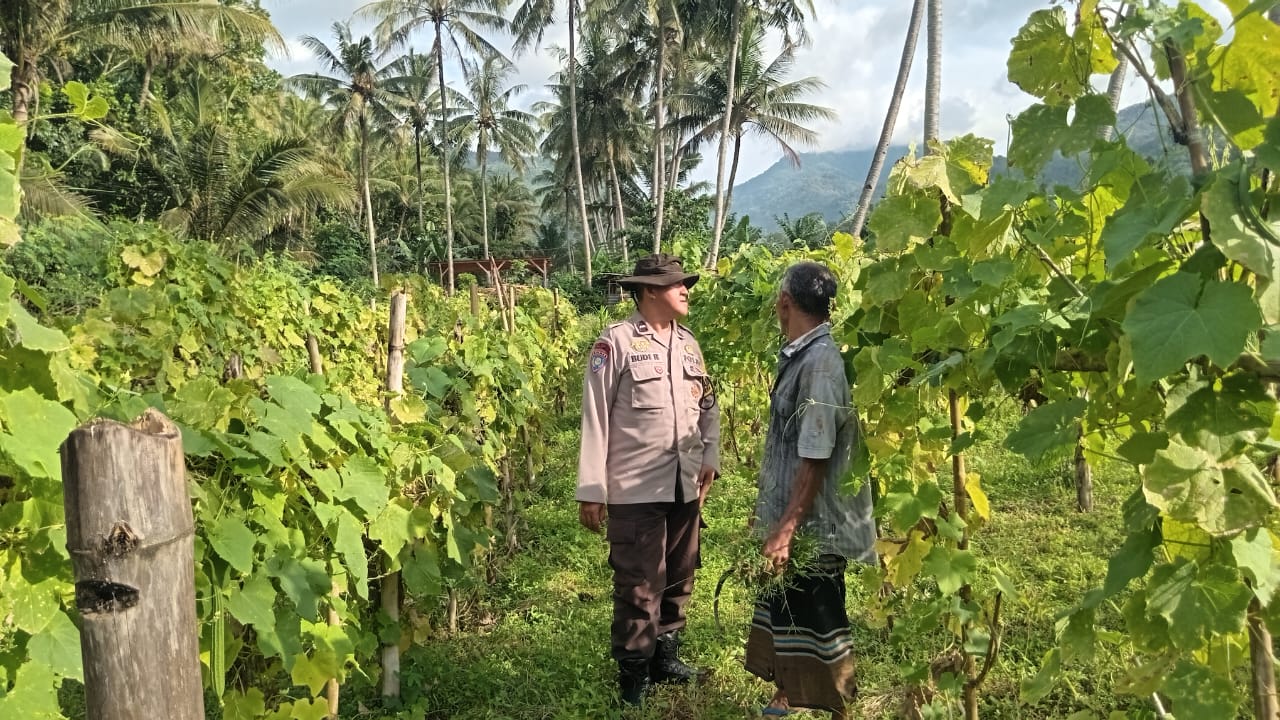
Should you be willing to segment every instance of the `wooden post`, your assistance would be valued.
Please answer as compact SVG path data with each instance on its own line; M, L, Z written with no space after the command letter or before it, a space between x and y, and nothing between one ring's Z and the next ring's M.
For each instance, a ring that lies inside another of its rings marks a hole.
M158 410L150 409L130 425L98 419L72 432L61 448L67 539L74 569L76 604L82 618L81 640L87 717L97 720L142 720L148 718L203 720L204 713L194 581L194 520L186 480L181 437L178 428Z
M1083 513L1093 511L1093 484L1091 467L1084 453L1083 432L1083 425L1079 430L1074 455L1074 471L1077 499L1077 511Z
M473 283L470 287L470 301L471 313L473 317L478 317L480 313L480 306L478 286Z
M308 333L306 343L308 351L310 370L313 374L323 375L324 371L322 357L320 353L316 336L312 333ZM337 720L340 697L340 684L338 678L334 677L329 679L326 688L326 695L328 710L328 717ZM331 602L327 612L327 621L330 626L337 627L341 625L341 619L335 607L335 603ZM343 586L338 580L334 579L331 586L331 597L336 600L341 594L343 590Z
M1276 676L1272 637L1265 621L1264 612L1259 601L1255 595L1249 606L1247 627L1250 644L1251 668L1251 682L1255 716L1259 720L1280 720L1280 700L1277 693Z
M388 342L386 386L387 394L385 406L389 413L392 399L403 391L405 320L407 308L407 298L403 290L392 294L388 333ZM383 645L381 654L383 674L382 679L382 696L387 697L400 697L400 651L398 637L395 642ZM400 572L387 572L381 581L380 586L381 608L398 627L400 618Z

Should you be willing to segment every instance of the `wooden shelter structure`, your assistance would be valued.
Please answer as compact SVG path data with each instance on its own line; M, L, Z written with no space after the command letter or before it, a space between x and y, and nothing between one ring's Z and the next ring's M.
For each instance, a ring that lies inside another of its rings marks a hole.
M552 265L551 258L546 256L529 256L527 257L491 257L487 259L455 259L453 264L455 276L464 273L470 273L478 278L483 277L488 285L492 285L495 275L501 276L517 263L522 263L532 271L538 273L542 279L542 287L547 287L550 269ZM438 277L443 286L445 279L448 272L448 263L441 261L428 263L429 272Z

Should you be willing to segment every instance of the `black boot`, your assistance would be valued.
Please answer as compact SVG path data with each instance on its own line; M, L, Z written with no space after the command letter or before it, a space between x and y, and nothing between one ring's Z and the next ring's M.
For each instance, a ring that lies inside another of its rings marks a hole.
M625 705L636 706L641 705L644 696L650 686L649 660L643 658L619 660L619 669L618 680L621 700Z
M679 655L680 642L678 633L674 631L658 636L654 655L649 668L649 672L653 682L659 683L678 684L688 683L697 676L698 671L680 660Z

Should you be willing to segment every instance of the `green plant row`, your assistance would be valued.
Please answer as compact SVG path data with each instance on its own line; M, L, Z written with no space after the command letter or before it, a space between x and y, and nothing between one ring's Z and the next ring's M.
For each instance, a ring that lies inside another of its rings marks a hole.
M390 398L383 390L386 362L385 300L378 309L335 282L305 279L283 262L236 266L205 244L180 244L159 228L121 223L101 228L108 282L98 304L77 316L36 319L43 302L39 289L0 274L0 506L0 716L53 719L68 711L66 679L83 679L65 530L58 447L73 427L94 416L130 420L150 406L167 413L181 428L196 522L196 583L206 684L227 717L324 717L328 708L321 695L328 680L379 676L378 645L424 640L445 591L475 584L478 558L499 528L489 509L500 501L496 473L512 454L540 456L537 429L556 414L556 398L575 382L588 324L544 289L523 289L506 332L494 303L486 298L477 317L464 297L448 298L427 282L405 279L396 287L409 293L405 393ZM398 571L407 609L398 623L379 611L377 578ZM307 335L315 335L325 373L308 371Z

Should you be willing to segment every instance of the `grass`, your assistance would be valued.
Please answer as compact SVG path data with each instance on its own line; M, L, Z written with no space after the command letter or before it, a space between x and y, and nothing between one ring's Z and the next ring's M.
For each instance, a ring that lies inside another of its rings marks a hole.
M574 492L578 428L574 422L548 438L550 463L525 494L519 552L498 562L495 581L463 606L461 630L454 637L442 632L406 652L401 709L377 708L375 689L350 686L342 717L387 717L470 720L548 720L566 718L617 718L621 720L736 720L756 716L773 690L741 669L751 603L749 591L736 578L727 582L719 602L723 633L716 629L712 609L716 580L738 557L755 491L750 468L728 467L707 504L702 566L689 610L683 657L712 674L697 687L659 689L642 709L623 712L614 706L616 668L609 656L610 585L606 540L579 527ZM984 562L998 562L1020 590L1004 607L1004 649L981 694L983 718L1107 718L1111 710L1126 709L1130 718L1154 717L1144 699L1113 694L1124 661L1101 650L1089 666L1068 667L1064 682L1035 707L1019 704L1019 684L1036 673L1042 656L1053 645L1057 615L1104 579L1108 555L1121 543L1120 505L1135 484L1128 468L1107 465L1095 469L1095 513L1076 513L1074 491L1060 462L1034 467L998 448L985 446L970 452L971 468L980 472L993 505L991 522L974 538L974 548ZM849 578L849 610L858 650L859 683L864 695L855 717L894 717L906 687L901 679L904 666L929 662L950 640L942 628L902 641L869 624L867 591L852 573ZM924 717L962 717L958 706L939 706ZM1098 616L1102 627L1118 627L1118 615L1109 608Z

